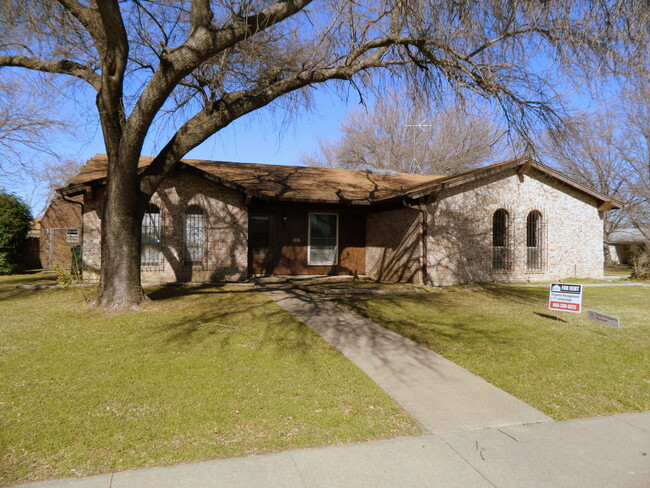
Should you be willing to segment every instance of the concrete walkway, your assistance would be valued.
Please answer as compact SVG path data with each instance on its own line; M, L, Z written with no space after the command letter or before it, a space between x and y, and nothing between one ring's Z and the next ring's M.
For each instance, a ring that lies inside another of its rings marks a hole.
M526 425L405 438L350 445L296 450L261 456L228 459L157 468L143 469L77 479L69 479L22 485L22 488L314 488L406 488L410 487L475 488L648 488L650 484L650 413Z
M265 294L308 326L339 350L400 404L406 410L430 433L444 433L530 423L547 422L552 420L544 414L430 350L378 325L327 300L302 292L281 289L264 292Z

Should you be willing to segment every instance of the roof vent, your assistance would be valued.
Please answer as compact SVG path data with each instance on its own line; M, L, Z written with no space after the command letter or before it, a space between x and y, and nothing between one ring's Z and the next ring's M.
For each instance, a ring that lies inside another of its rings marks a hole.
M368 167L367 172L372 173L383 175L396 175L399 174L395 171L390 169L385 169L369 168Z

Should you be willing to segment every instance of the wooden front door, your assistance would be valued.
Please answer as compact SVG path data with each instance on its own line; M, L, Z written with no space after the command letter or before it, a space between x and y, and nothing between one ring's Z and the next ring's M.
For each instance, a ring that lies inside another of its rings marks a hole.
M249 241L248 245L249 251L249 268L253 275L268 275L272 274L272 257L271 226L272 220L270 214L251 214L249 217Z

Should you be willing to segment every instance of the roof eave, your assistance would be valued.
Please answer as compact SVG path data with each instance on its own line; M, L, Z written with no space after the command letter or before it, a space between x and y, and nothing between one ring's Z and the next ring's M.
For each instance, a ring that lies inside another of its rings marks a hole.
M406 196L413 199L418 199L442 190L456 187L509 169L524 165L527 160L521 159L516 159L496 165L475 169L460 175L452 175L441 179L423 188L404 193Z
M80 195L86 193L87 189L91 182L86 183L78 184L68 186L54 190L60 195L63 196L68 196L68 197ZM98 181L96 180L91 183L97 183Z
M481 168L469 172L465 175L457 176L450 176L424 188L405 193L409 198L416 199L424 197L443 190L453 188L501 172L517 168L519 174L526 174L533 168L592 197L597 201L599 211L615 210L622 209L624 204L617 200L613 199L607 195L596 191L584 185L556 170L537 161L527 158L518 158L496 166Z

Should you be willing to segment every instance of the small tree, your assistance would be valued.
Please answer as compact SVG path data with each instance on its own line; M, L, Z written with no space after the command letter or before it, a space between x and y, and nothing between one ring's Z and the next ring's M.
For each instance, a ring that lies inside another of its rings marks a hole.
M632 259L632 268L633 266L632 278L646 280L650 280L650 248L645 247L634 255Z
M0 190L0 274L8 274L14 272L18 266L27 236L32 223L32 217L30 209L20 198L10 193Z
M303 162L311 166L336 167L352 169L365 169L369 168L391 170L399 172L444 175L461 172L493 161L503 153L498 147L504 133L492 120L489 114L483 111L467 112L459 103L436 112L427 104L410 100L399 92L389 91L369 109L359 108L350 112L340 126L341 137L335 141L324 141L319 139L319 152L301 155Z

